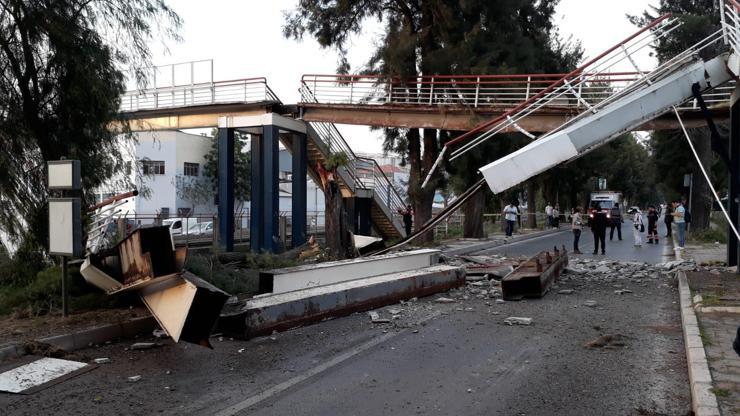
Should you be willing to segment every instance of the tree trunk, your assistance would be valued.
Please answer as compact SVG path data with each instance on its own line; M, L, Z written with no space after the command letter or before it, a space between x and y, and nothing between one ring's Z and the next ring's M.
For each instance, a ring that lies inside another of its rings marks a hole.
M347 213L344 207L344 202L338 182L334 179L337 172L327 171L321 164L317 164L316 169L321 181L321 186L324 192L325 202L325 242L329 255L333 259L341 259L354 257L355 251Z
M462 208L464 216L463 229L463 237L468 238L481 238L485 237L483 223L483 211L485 203L486 192L477 192L474 196L465 203Z
M534 229L537 228L536 215L536 195L537 185L535 179L530 179L527 184L527 210L528 214L527 223L528 228Z
M713 196L699 166L695 162L693 172L693 186L690 210L692 222L690 226L692 230L703 230L709 228ZM702 165L709 171L712 165L712 154L710 137L707 129L697 129L692 133L693 142ZM688 193L686 197L688 201Z

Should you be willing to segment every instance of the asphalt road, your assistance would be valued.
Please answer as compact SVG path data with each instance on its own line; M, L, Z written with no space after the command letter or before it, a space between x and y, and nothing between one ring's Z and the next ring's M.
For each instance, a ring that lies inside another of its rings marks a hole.
M677 302L677 290L671 279L657 275L642 279L616 275L597 278L570 274L559 282L557 289L541 299L501 303L460 290L445 295L458 300L449 304L433 302L434 297L378 310L389 318L388 308L399 308L401 318L389 324L372 324L365 312L262 338L247 341L213 338L214 350L166 341L162 347L143 351L129 351L130 341L88 348L79 352L81 359L111 357L111 363L31 395L0 395L0 409L11 415L63 414L128 415L133 414L310 415L686 415L691 404ZM559 240L568 241L569 233L498 248L510 254L530 254ZM588 349L583 344L605 334L621 336L623 347ZM607 248L607 256L624 257L637 256L629 240ZM502 323L507 316L532 317L532 326L507 326ZM643 248L638 255L658 263L662 254L660 247ZM615 287L632 289L632 294L614 295ZM556 294L563 287L576 290L571 296ZM126 378L141 374L141 380L132 384ZM586 299L598 302L596 307L583 306Z
M635 247L632 229L633 225L631 221L626 221L622 226L622 240L618 240L618 233L615 228L613 240L610 240L610 230L607 228L606 243L606 255L602 256L600 252L596 255L591 254L595 248L593 235L588 227L583 228L578 249L584 254L575 257L580 257L600 259L608 259L620 261L633 261L644 262L653 264L666 261L673 255L671 241L663 237L666 231L664 223L660 222L658 231L660 239L660 244L647 244L646 233L642 233L643 243L642 247ZM563 232L551 234L518 243L500 246L495 248L481 251L473 254L502 254L510 256L530 255L538 251L549 250L556 246L559 248L564 245L570 254L573 247L573 234L569 226L561 226Z

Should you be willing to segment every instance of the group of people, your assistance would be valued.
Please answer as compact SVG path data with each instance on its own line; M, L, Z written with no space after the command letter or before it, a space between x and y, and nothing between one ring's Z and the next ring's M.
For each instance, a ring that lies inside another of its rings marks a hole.
M597 203L593 208L593 215L589 223L594 239L594 250L592 254L597 255L600 249L602 256L605 252L606 229L610 226L610 242L614 237L614 232L617 231L617 238L622 241L621 225L624 221L619 203L615 203L608 213ZM645 221L647 219L647 244L659 244L658 223L661 211L653 205L649 205L645 216L639 207L632 207L627 212L631 217L633 225L633 238L635 247L641 247L643 243L642 233L646 232ZM675 222L678 227L678 248L683 249L685 242L686 225L690 220L690 215L685 207L685 201L673 201L671 205L667 207L664 220L667 228L666 238L671 235L671 224ZM579 243L584 223L581 207L576 207L572 215L571 225L574 236L573 250L575 254L582 254L579 249Z
M545 208L546 220L546 228L559 228L560 216L560 209L559 204L556 203L554 207L548 202Z

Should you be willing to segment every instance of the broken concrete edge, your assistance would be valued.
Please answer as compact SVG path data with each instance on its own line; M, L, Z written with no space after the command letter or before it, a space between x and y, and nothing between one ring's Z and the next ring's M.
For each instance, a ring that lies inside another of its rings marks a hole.
M693 411L696 416L719 416L720 412L716 397L712 391L712 378L700 333L698 321L692 305L691 293L685 271L678 271L679 293L681 318L685 344Z
M568 231L567 229L562 228L560 229L554 229L535 232L530 233L513 237L507 240L494 240L482 242L478 244L474 244L464 247L445 249L441 252L446 255L464 255L505 245L515 243L551 234Z
M97 327L77 332L43 338L34 340L43 343L47 343L69 352L87 347L91 344L99 344L118 339L132 338L137 335L144 333L150 332L159 327L157 321L151 316L138 318L127 321ZM0 361L21 357L27 355L22 343L15 343L0 349Z
M228 335L247 339L314 323L327 319L345 316L355 313L369 310L417 297L424 297L465 285L465 272L462 267L443 265L430 267L401 273L395 273L291 292L282 293L249 301L241 311L221 316L218 325L218 331Z

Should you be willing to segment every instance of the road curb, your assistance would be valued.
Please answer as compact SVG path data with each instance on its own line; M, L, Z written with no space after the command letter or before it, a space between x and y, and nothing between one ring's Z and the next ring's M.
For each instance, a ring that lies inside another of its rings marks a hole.
M719 416L720 413L716 397L712 392L712 380L704 347L702 342L697 318L692 306L691 295L685 271L678 272L680 306L682 323L691 391L693 412L697 416Z
M527 240L560 232L567 231L566 227L561 229L555 229L532 233L514 237L510 239L487 241L469 246L444 250L443 248L442 252L447 255L464 255L509 244L516 243Z
M131 338L139 334L153 331L159 326L153 316L149 316L130 320L113 324L101 326L78 332L43 338L36 340L36 341L53 345L66 351L72 351L86 347L90 344L98 344L121 338ZM0 361L4 361L10 359L27 355L21 343L17 343L1 348L0 349Z

